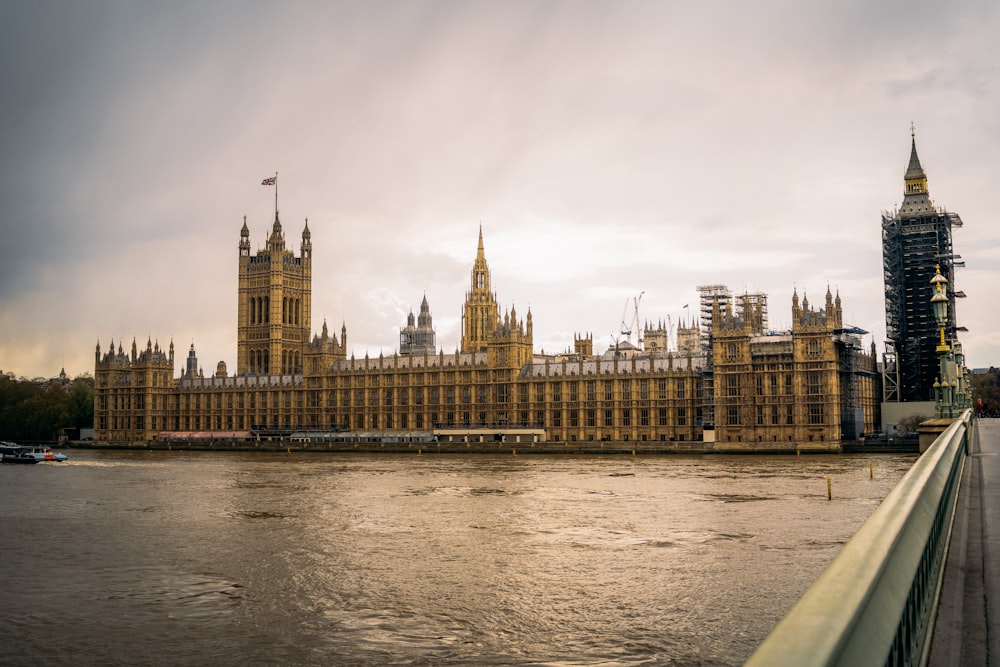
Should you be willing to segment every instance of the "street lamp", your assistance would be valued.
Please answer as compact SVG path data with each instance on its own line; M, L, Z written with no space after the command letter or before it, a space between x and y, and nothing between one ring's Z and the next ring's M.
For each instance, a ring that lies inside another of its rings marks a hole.
M949 301L945 291L948 280L941 274L940 265L936 265L936 274L929 280L935 291L930 300L934 316L939 329L939 343L936 349L939 360L939 381L935 382L936 404L939 419L953 417L952 399L950 395L952 390L948 377L948 356L950 349L945 338L945 326L947 322Z

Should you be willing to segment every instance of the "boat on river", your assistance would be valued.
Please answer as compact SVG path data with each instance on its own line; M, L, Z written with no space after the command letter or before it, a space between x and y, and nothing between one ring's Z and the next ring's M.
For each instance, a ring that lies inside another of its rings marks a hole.
M0 443L0 461L4 464L34 464L39 462L34 455L28 451L29 448L20 446L13 443L5 442Z
M64 454L56 452L53 452L51 448L47 446L30 446L26 448L31 455L39 462L53 461L58 462L66 461L68 457Z

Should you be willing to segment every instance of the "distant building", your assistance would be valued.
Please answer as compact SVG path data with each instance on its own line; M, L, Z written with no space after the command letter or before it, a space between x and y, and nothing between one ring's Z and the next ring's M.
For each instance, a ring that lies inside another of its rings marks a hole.
M965 295L956 289L955 268L964 265L959 256L954 254L952 231L963 224L958 214L935 207L929 196L926 175L918 158L914 134L911 138L911 154L904 178L904 196L902 205L896 210L882 214L883 264L885 283L886 334L889 340L885 357L884 400L888 402L914 402L935 400L933 386L939 373L938 357L935 349L938 343L939 331L930 303L932 292L931 280L938 265L948 281L949 312L945 330L946 339L953 340L956 335L956 298Z
M407 324L401 331L399 353L403 355L415 355L434 354L436 350L436 334L432 324L432 320L426 296L424 296L421 303L419 317L415 319L412 311L408 314Z

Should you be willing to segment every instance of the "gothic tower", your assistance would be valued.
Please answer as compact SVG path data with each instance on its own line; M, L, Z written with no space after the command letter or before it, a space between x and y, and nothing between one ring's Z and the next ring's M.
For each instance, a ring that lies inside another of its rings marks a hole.
M286 246L277 210L266 247L251 257L249 233L245 216L239 247L238 341L237 374L286 374L301 373L303 368L303 352L309 339L311 312L311 266L312 254L311 235L307 219L302 234L301 254L298 258Z
M406 355L436 354L436 334L434 329L427 299L425 294L421 303L419 316L415 319L412 311L408 314L407 325L401 330L399 353Z
M499 320L499 311L495 296L490 287L490 272L485 258L482 231L480 226L477 256L473 266L471 277L471 288L466 296L462 318L461 352L486 351L491 335L496 331Z
M938 264L948 281L949 313L945 333L949 341L955 337L955 297L963 294L954 292L955 279L954 267L963 265L953 253L951 228L963 226L959 215L935 207L929 196L926 175L920 163L915 146L915 133L911 130L911 152L904 178L904 198L899 210L882 215L883 260L885 284L886 333L895 350L898 377L888 379L886 387L898 386L898 392L886 400L915 401L933 400L933 387L938 365L935 349L938 331L930 303L932 292L931 280Z

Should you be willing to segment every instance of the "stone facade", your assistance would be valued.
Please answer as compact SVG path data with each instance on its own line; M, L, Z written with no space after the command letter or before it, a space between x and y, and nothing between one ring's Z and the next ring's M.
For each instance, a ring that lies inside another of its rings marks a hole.
M481 230L463 310L461 344L453 354L434 349L435 337L425 296L416 326L411 315L400 336L410 344L391 356L348 357L346 324L335 338L323 322L321 333L309 340L312 238L306 223L300 257L287 250L277 214L265 249L251 257L246 221L241 232L239 267L238 357L236 374L229 375L222 361L208 378L199 370L193 344L184 371L175 379L173 342L167 353L150 340L140 353L134 341L130 355L112 345L103 355L98 344L95 360L95 441L107 443L134 444L199 437L218 440L268 438L307 439L316 434L365 434L371 438L400 438L416 434L425 440L484 442L485 434L523 434L534 441L580 442L697 443L702 440L706 411L705 397L715 395L726 423L718 425L717 449L738 448L756 443L789 448L816 443L832 448L839 446L845 404L853 405L860 390L852 380L850 401L845 400L845 376L856 377L848 361L870 367L870 358L844 353L849 344L842 326L839 297L818 313L793 303L794 328L781 336L765 336L760 301L747 300L740 318L715 306L713 353L719 364L714 376L706 366L708 356L698 343L701 331L695 323L678 330L679 352L671 347L669 326L647 327L654 344L648 349L632 346L595 356L592 335L574 335L573 351L558 355L536 354L533 349L533 324L531 310L522 319L513 306L502 314L491 285ZM761 413L753 398L776 381L781 390Z
M861 347L860 330L844 326L840 296L835 297L827 289L825 308L813 310L805 296L800 306L797 290L792 296L792 330L783 332L765 332L760 304L747 301L741 313L735 314L729 305L724 309L716 302L713 313L714 398L717 442L722 446L760 448L794 445L796 449L826 449L838 445L842 439L856 439L861 433L876 431L878 399L876 355L873 348L867 352Z

